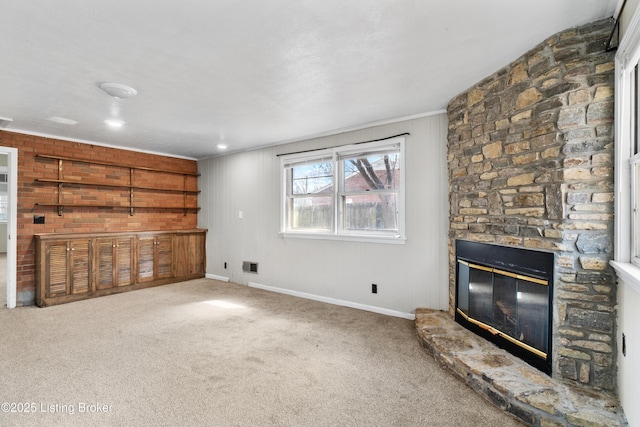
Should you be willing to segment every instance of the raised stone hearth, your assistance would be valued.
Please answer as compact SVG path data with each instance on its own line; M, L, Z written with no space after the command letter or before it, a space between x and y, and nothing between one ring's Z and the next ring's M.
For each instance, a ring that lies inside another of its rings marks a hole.
M615 396L609 392L596 390L557 379L553 379L515 357L455 323L449 314L441 311L417 308L415 321L418 338L426 350L443 366L447 368L457 377L492 403L527 425L544 427L563 426L613 427L627 425L626 421Z

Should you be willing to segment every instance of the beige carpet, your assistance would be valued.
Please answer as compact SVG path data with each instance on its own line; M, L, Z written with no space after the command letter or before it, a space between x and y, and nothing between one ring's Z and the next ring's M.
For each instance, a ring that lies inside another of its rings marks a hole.
M0 426L21 425L242 426L513 426L520 425L485 401L439 366L419 345L412 321L287 296L211 280L202 279L42 309L33 307L0 310L0 324L3 328L1 351ZM23 413L5 412L6 401L12 408ZM35 413L24 413L26 404ZM101 409L108 412L86 412Z

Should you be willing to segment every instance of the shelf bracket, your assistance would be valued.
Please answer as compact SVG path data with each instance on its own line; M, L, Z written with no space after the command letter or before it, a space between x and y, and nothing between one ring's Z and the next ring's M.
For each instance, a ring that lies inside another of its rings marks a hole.
M62 197L63 185L64 184L60 183L58 185L58 216L62 216L63 207L62 202Z
M63 207L62 204L62 199L63 183L60 182L58 185L58 216L62 216ZM63 160L59 158L58 163L58 179L62 181Z
M129 187L130 193L130 216L134 216L135 214L134 201L134 191L133 187L134 183L134 169L130 167L130 189Z
M184 175L183 178L183 205L184 209L183 212L183 216L186 216L187 214L187 175Z

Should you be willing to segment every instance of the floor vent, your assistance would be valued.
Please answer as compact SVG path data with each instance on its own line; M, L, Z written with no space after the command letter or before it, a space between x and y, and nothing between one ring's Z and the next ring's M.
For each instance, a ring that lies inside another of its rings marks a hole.
M242 266L243 272L254 273L258 274L258 263L246 261L244 261Z

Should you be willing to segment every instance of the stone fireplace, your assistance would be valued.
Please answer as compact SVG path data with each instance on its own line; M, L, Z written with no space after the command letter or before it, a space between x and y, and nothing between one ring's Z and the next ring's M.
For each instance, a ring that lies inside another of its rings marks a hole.
M614 390L616 374L615 295L615 276L608 263L612 256L613 222L613 94L614 52L606 52L605 45L612 28L611 20L603 20L561 32L549 38L513 62L454 98L447 107L449 125L448 148L450 208L449 246L450 250L450 316L455 314L457 263L455 249L458 240L548 252L554 255L552 278L554 289L551 301L550 354L552 376L597 389Z

